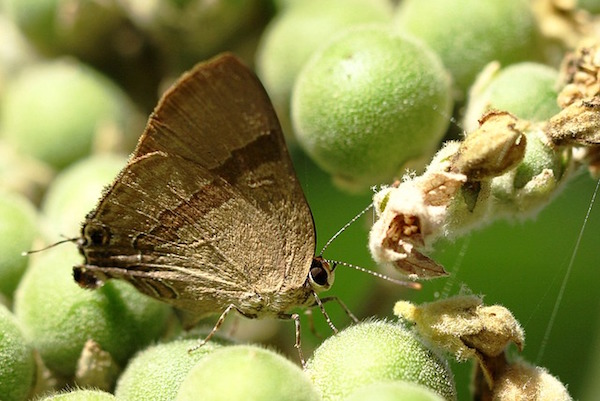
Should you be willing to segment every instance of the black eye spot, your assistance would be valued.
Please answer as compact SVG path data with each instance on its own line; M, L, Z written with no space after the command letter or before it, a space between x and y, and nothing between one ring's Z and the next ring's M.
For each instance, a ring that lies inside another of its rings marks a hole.
M110 238L110 233L107 228L99 226L91 226L89 225L84 228L84 235L88 245L94 245L96 246L105 245L109 242Z
M322 261L317 259L313 259L310 270L310 275L314 283L320 286L327 286L328 284L329 275L328 271L324 267Z

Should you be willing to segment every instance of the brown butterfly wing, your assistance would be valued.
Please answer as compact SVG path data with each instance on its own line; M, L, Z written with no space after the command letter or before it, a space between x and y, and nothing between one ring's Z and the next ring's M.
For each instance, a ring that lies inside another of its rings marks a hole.
M268 97L256 77L232 56L224 56L197 67L185 76L164 96L152 116L132 158L84 224L81 248L87 262L77 270L88 272L80 280L116 278L126 279L148 294L201 314L214 313L233 303L248 315L275 314L304 301L309 294L304 285L314 252L315 238L312 217L292 167L278 123Z

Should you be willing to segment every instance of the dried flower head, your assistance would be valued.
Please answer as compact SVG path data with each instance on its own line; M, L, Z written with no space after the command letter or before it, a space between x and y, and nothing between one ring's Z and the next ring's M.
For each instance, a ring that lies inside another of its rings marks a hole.
M420 305L414 305L407 301L398 301L393 309L395 314L415 324L415 327L422 336L441 349L452 354L459 360L463 360L481 355L491 357L499 356L510 342L515 343L520 350L524 345L524 333L518 322L507 308L499 305L485 306L480 297L473 295L453 297Z

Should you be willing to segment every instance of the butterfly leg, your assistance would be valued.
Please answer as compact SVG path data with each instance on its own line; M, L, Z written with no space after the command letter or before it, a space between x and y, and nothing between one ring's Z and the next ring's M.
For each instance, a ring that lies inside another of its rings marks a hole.
M359 319L355 316L345 304L343 301L336 296L330 296L320 300L322 304L333 301L337 302L340 306L353 321L354 323L358 323Z
M240 312L234 304L230 304L223 312L212 329L206 337L197 344L188 350L190 353L197 350L208 342L220 328L224 321L226 317L232 310L236 310Z
M296 338L295 341L295 345L294 345L298 352L301 363L303 368L305 368L306 363L303 354L301 344L301 336L300 319L299 314L295 313L291 315L291 317L294 321L295 325L295 334Z
M313 295L315 299L316 303L319 307L326 320L327 323L334 333L335 334L339 333L338 332L337 328L334 326L332 322L323 305L323 302L314 291ZM326 300L331 300L336 297L327 297L329 298L325 298L326 302L328 301Z

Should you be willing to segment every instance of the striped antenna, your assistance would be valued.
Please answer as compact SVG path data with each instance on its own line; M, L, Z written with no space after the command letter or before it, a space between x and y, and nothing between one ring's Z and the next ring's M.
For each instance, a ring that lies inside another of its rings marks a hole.
M401 280L393 278L384 274L367 269L359 266L344 262L326 259L323 259L327 262L333 266L332 269L333 271L337 265L342 265L366 273L393 283L399 285L418 290L422 288L422 286L419 282Z
M352 224L373 207L373 203L371 203L348 222L333 235L327 242L324 246L319 254L319 255L323 255L323 253L336 238Z

